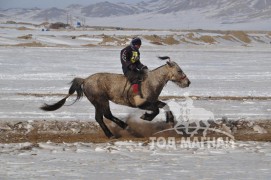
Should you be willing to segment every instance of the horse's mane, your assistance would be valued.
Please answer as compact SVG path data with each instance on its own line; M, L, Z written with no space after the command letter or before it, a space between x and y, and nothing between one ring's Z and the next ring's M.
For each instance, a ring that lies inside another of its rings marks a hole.
M168 64L163 64L165 65L162 65L152 70L151 71L151 72L159 69L160 68L164 67L164 66Z
M171 61L169 56L159 56L157 57L161 60L169 60L170 63L174 63L177 64L173 61ZM166 65L168 64L164 64L164 65L158 67L150 71L154 71L165 66Z

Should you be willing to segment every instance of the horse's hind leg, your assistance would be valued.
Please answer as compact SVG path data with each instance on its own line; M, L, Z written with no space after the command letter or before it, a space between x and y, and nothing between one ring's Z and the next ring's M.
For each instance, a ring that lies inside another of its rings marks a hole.
M103 120L103 112L102 107L98 106L95 106L96 111L95 113L95 117L96 121L97 121L107 137L110 138L114 137L114 136L111 132L106 125Z
M112 121L118 125L120 127L124 129L129 125L119 119L112 115L109 104L109 102L108 102L104 105L103 109L104 107L104 114L105 118L106 118Z

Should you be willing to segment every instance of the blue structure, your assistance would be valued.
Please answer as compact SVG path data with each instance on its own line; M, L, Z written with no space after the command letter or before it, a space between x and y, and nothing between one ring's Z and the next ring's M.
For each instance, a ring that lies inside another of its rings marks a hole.
M81 22L77 22L76 25L76 27L81 27Z

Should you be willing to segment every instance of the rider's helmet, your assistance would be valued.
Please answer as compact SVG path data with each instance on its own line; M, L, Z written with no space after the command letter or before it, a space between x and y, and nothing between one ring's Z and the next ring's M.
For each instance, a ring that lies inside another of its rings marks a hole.
M142 46L141 45L142 43L140 38L138 37L136 37L132 39L131 43L133 46L138 45Z

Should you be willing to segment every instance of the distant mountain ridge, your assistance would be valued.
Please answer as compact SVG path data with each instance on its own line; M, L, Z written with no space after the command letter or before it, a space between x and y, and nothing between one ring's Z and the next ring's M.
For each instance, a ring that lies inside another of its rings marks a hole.
M101 17L116 16L129 15L134 14L137 12L137 8L136 8L131 5L121 4L117 4L106 2L103 2L99 3L87 6L83 8L81 12L86 16L91 17Z
M33 19L42 19L40 20L44 19L45 16L48 19L52 19L56 17L58 17L65 16L67 13L67 11L62 9L60 9L53 7L55 8L52 8L38 12L36 15L32 16Z
M173 22L171 28L179 27L174 22L182 24L186 24L186 26L193 26L197 27L197 23L214 23L213 25L218 24L217 26L225 24L238 24L250 23L260 21L267 21L271 19L271 0L239 0L241 1L233 0L153 0L149 1L143 1L139 3L111 3L107 1L88 5L89 6L83 6L79 4L73 4L61 9L57 8L41 9L36 8L28 9L16 9L0 10L0 20L4 20L7 16L11 18L15 17L22 20L23 19L36 21L38 20L65 21L68 13L76 17L83 17L87 18L88 22L92 21L96 25L105 18L106 22L100 22L109 25L114 25L114 23L118 25L124 20L128 21L132 20L136 22L134 25L145 26L157 26L155 21L168 20ZM124 22L123 25L132 26ZM171 25L169 22L165 25ZM143 25L139 25L141 21ZM252 24L249 26L253 27Z

